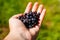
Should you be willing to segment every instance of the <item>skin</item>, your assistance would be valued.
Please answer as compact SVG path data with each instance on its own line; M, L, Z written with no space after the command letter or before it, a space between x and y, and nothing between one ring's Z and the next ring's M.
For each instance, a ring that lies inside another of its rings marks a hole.
M35 26L35 27L28 29L27 29L23 23L18 19L19 16L23 15L25 15L21 13L13 16L9 19L9 27L10 31L8 35L3 39L6 40L36 40L37 35L39 30L44 17L44 16L46 12L46 10L41 3L39 6L38 2L35 2L32 8L32 2L29 2L26 8L24 13L29 13L32 9L32 12L38 11L36 12L41 14L39 19L41 20L37 22L39 22L38 25Z

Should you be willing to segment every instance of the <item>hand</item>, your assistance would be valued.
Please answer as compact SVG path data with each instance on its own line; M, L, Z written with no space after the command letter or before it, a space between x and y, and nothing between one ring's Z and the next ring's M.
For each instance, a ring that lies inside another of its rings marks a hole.
M32 7L32 3L30 2L28 4L24 13L29 13L31 11L31 8L32 8L32 12L34 12L37 11L38 14L38 12L42 14L41 14L39 19L40 19L38 26L35 26L35 27L28 29L25 26L18 18L20 16L24 14L17 14L17 15L12 16L9 20L9 28L10 28L10 31L9 33L5 39L9 40L10 39L10 40L35 40L36 39L36 36L38 32L40 27L43 20L44 16L45 15L46 9L44 8L42 4L40 5L38 4L38 2L35 3L34 6ZM38 5L40 6L38 7ZM37 9L37 8L39 8Z

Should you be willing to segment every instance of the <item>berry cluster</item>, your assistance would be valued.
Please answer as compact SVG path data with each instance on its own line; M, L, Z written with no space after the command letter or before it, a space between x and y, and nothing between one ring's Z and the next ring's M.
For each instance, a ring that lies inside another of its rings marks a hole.
M24 15L20 16L19 15L19 20L21 20L27 28L31 28L38 24L38 20L39 20L40 13L30 11L29 13L25 13Z

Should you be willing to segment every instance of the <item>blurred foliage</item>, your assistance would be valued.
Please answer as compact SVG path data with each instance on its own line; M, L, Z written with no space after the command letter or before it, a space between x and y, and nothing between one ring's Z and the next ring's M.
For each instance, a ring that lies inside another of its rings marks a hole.
M10 17L14 15L19 13L23 13L28 3L29 2L31 1L34 5L34 1L35 3L36 1L39 2L39 3L44 5L47 10L46 15L43 22L38 35L37 40L60 40L60 0L0 0L0 40L2 40L8 33L8 21ZM6 31L5 32L5 30L6 30Z

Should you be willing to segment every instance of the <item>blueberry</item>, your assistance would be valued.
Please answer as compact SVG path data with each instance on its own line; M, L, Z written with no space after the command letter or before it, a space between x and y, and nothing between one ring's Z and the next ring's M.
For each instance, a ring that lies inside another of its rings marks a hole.
M31 24L30 26L29 24L29 28L32 28Z
M39 20L40 13L30 11L29 13L25 13L23 16L19 16L19 20L21 20L24 24L26 27L27 28L31 28L38 24L38 20Z
M31 19L33 16L30 16Z
M29 13L29 15L32 15L33 14L31 10Z

